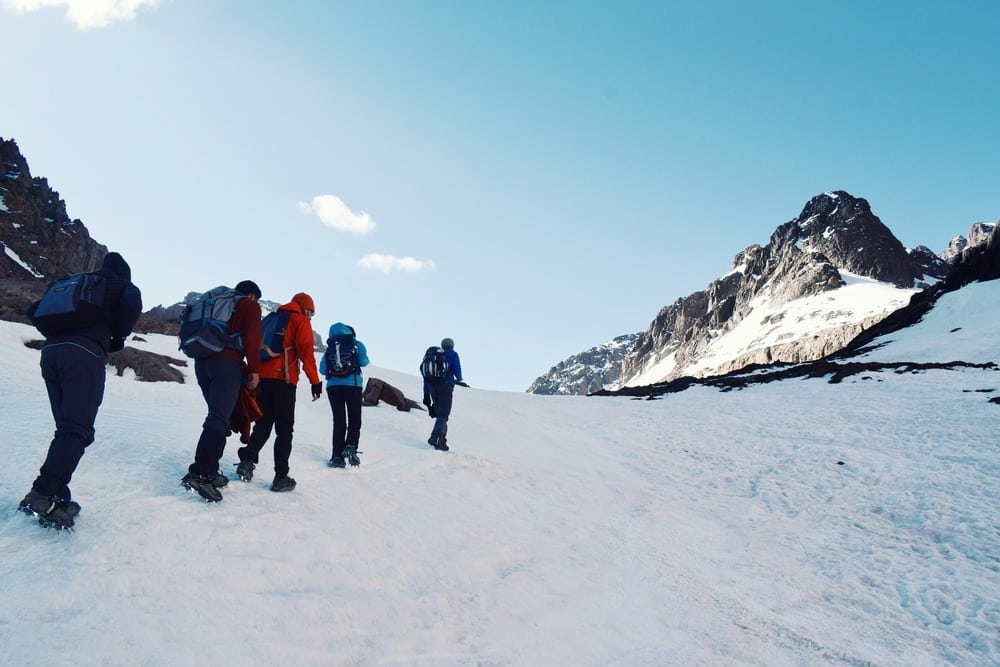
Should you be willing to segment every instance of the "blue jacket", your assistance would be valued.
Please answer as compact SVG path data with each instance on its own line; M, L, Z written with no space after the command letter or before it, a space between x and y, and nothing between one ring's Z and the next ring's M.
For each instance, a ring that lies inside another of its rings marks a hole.
M338 376L334 376L327 378L325 387L346 386L363 387L363 377L359 370L357 373L342 377ZM347 325L339 322L330 326L328 337L355 333L354 329ZM368 365L369 361L365 345L359 340L355 339L357 347L359 364L363 367ZM320 363L319 372L321 376L325 376L327 367L325 353Z
M459 356L453 348L443 348L445 351L445 356L449 365L449 377L445 379L450 385L454 386L457 381L463 381L460 360ZM429 390L428 382L425 380L423 384L423 392L426 394Z

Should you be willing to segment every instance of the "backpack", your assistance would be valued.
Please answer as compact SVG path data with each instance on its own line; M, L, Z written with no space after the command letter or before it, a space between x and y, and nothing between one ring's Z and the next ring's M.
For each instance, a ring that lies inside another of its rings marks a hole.
M285 348L284 339L291 312L287 311L275 311L265 316L261 322L262 336L262 343L260 353L260 361L267 361L281 356Z
M328 338L325 354L326 370L326 377L344 377L361 372L356 341L354 334L342 334Z
M431 383L438 383L446 380L450 375L450 366L444 349L436 346L431 346L426 352L419 368L422 378Z
M89 327L108 319L104 307L106 292L106 278L96 273L85 273L72 275L50 283L31 316L32 323L45 336Z
M195 359L207 357L227 348L242 352L242 339L239 333L229 334L229 322L234 312L238 301L243 295L226 286L219 286L194 298L185 306L180 319L179 349L188 356Z

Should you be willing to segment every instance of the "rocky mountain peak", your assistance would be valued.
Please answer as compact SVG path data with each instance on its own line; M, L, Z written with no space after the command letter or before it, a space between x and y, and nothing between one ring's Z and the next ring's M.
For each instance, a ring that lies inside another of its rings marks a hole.
M34 178L15 141L0 139L0 244L5 249L0 259L0 277L24 280L37 280L43 284L60 277L75 273L97 270L107 252L107 248L93 240L81 220L69 218L65 203L44 178Z

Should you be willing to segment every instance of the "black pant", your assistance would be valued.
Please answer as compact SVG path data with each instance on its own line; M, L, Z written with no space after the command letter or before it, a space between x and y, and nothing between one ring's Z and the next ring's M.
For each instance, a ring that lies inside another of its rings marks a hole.
M202 427L202 432L197 445L194 463L189 466L189 472L198 475L214 475L218 472L219 462L223 455L227 436L230 432L231 417L243 382L243 363L234 360L214 355L203 359L196 359L195 364L196 377L208 408L208 413Z
M326 388L333 415L332 458L343 458L345 448L357 448L359 443L361 426L362 400L362 387L348 386L332 386Z
M454 386L448 382L440 382L438 383L428 383L428 388L435 414L435 420L430 439L435 444L446 444L446 439L448 428L448 420L452 407Z
M103 399L106 373L106 356L97 345L84 342L61 342L43 346L40 365L56 427L46 458L33 485L35 491L46 496L56 496L68 501L71 497L69 484L87 446L95 440L94 422Z
M271 434L273 426L276 435L274 445L274 469L277 477L287 475L289 471L289 459L292 448L296 394L296 386L279 379L262 379L259 384L258 404L263 414L255 423L247 445L239 449L238 454L241 461L248 460L255 464L259 462L259 454Z

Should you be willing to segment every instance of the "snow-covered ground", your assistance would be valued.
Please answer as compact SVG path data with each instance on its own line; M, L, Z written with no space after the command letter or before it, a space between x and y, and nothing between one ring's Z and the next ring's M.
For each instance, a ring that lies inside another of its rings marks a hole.
M253 483L231 482L220 504L206 504L177 485L191 459L204 410L196 384L153 384L110 376L96 436L71 485L83 509L74 532L45 531L14 509L36 474L53 429L34 351L21 345L35 333L27 326L0 322L9 405L0 418L6 464L0 496L10 511L0 517L0 652L8 665L1000 665L1000 404L1000 372L987 370L870 373L833 385L821 380L794 380L725 393L700 387L654 400L541 396L457 388L447 454L426 446L431 419L383 406L365 409L360 469L327 469L331 428L328 403L312 403L300 387L292 471L299 487L290 494L272 494L269 447ZM868 356L884 361L1000 361L1000 280L948 294L925 320ZM372 367L366 375L380 377L420 399L415 376ZM170 337L152 336L137 346L177 356ZM237 446L233 436L223 463L231 475Z

